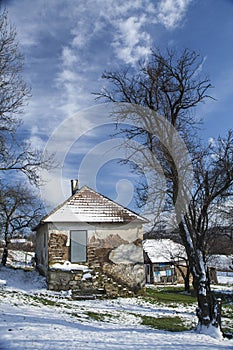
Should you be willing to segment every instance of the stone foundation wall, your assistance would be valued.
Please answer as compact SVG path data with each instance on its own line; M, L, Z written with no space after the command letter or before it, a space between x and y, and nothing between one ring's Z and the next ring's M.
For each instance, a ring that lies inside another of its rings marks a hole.
M60 291L71 291L73 299L89 298L104 297L123 297L127 296L127 297L135 295L135 292L131 290L124 285L105 274L101 271L97 271L87 270L89 271L75 270L67 271L56 269L51 268L48 273L47 277L48 287L49 290ZM86 277L88 273L88 278Z
M92 286L92 278L84 278L88 271L78 270L74 270L68 271L50 268L49 272L47 277L48 289L57 291L66 290L77 290L79 289L84 291L84 289L88 287L91 288Z

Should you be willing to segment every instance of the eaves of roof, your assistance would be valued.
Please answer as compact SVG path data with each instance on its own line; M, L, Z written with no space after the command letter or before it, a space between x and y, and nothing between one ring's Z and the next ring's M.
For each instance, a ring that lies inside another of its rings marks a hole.
M147 219L128 209L115 202L90 188L86 186L84 186L64 202L58 206L48 214L41 220L41 224L49 222L75 222L98 223L128 223L133 221L142 224L148 223Z

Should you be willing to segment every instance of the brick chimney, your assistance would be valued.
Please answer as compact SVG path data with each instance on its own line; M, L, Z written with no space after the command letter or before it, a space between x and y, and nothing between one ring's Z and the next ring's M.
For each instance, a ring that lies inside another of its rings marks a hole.
M76 179L72 180L71 181L71 194L74 195L78 190L78 180Z

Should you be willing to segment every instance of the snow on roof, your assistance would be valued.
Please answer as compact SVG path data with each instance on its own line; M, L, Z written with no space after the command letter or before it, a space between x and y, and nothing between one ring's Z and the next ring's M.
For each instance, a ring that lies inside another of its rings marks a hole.
M182 257L186 257L185 249L184 246L175 242L170 239L146 239L143 243L143 248L144 250L147 254L152 263L157 263L170 262L175 259L177 262L178 258L182 261Z
M208 266L214 268L218 270L227 270L232 271L233 265L233 255L213 255L208 257L207 264Z
M130 210L118 204L106 197L87 187L88 186L84 186L67 200L55 209L49 214L41 220L42 223L49 222L90 222L94 223L98 222L103 222L128 223L133 221L137 221L141 223L146 223L147 220Z

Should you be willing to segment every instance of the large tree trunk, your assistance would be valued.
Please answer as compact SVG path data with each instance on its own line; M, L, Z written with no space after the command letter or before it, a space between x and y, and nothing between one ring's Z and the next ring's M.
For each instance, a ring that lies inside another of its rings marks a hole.
M221 336L221 307L220 303L216 299L211 291L209 275L208 270L205 259L205 254L203 249L197 247L201 247L201 243L197 241L198 240L193 241L193 236L186 228L184 223L182 221L179 225L181 237L186 250L187 255L189 260L189 266L193 279L193 284L194 290L196 294L198 305L196 312L198 319L197 331L201 333L208 333L213 336L217 337Z
M6 266L8 255L8 248L9 247L5 246L3 251L1 263L3 266Z
M195 253L197 260L196 264L192 270L193 282L194 289L197 297L198 306L196 312L198 319L197 331L201 333L207 333L213 336L217 337L221 336L221 304L220 300L215 298L214 294L211 292L209 276L207 267L204 261L203 256L198 250Z
M5 244L5 246L3 251L1 263L4 266L6 266L8 255L8 242L9 244L8 233L9 223L7 220L4 234Z

